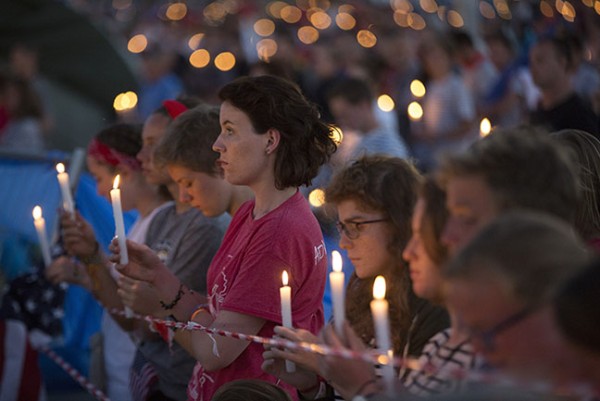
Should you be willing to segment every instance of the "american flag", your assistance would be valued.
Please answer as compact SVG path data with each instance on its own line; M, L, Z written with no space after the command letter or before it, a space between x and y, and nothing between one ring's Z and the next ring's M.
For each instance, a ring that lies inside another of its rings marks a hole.
M152 390L158 382L158 376L154 368L138 350L135 355L133 363L130 372L130 393L131 391L133 401L146 401Z
M28 340L26 327L21 321L13 320L0 320L0 401L46 401L46 395L42 381L37 352L31 346Z

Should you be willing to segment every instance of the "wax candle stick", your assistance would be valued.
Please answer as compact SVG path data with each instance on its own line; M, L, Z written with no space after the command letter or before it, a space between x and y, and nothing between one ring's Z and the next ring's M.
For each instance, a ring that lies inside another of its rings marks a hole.
M120 251L120 264L125 266L128 262L128 256L126 244L126 240L123 216L121 201L121 195L119 187L120 179L120 175L117 175L114 180L113 184L113 188L110 193L112 203L115 226L115 234L118 239Z
M51 258L50 250L46 232L45 224L45 220L42 216L42 210L40 206L34 206L32 213L34 219L34 223L37 233L45 267L48 267L51 263L52 259Z
M388 393L392 395L394 384L395 376L393 364L393 350L390 335L390 327L388 314L389 306L387 300L385 300L386 286L385 280L383 276L377 276L374 283L373 290L373 299L370 304L371 312L373 317L377 347L381 353L387 355L383 369L383 376Z
M334 250L332 253L332 266L333 270L329 275L332 297L333 306L334 326L338 336L343 336L343 323L345 319L345 277L342 268L342 259L340 253Z
M56 164L57 176L59 183L60 187L63 201L63 206L64 210L74 216L74 204L72 196L70 187L69 176L67 172L65 172L65 166L61 163Z
M280 289L281 309L282 321L282 327L293 328L292 322L291 303L291 288L288 284L289 279L287 271L284 270L282 276L282 286ZM293 362L286 360L286 368L287 372L295 372L295 365Z

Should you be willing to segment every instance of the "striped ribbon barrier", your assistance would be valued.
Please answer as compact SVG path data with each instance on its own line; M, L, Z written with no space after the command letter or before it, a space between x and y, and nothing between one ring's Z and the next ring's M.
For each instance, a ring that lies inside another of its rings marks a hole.
M40 352L42 352L58 365L79 384L93 396L100 401L111 401L107 396L76 369L67 362L58 354L46 346L38 346L36 349Z
M298 350L312 352L327 356L335 356L347 359L354 359L363 360L375 364L386 364L390 358L386 354L373 350L368 350L363 352L359 352L346 349L336 349L325 345L305 342L294 342L289 340L263 337L210 328L191 321L185 322L177 322L168 320L164 320L150 316L135 313L126 316L177 329L196 331L201 331L211 334L248 341L270 346L284 348L291 350ZM404 359L396 357L393 360L394 366L406 366L411 369L422 369L417 359L413 358L408 358ZM109 312L116 315L126 317L125 311L121 309L111 308Z

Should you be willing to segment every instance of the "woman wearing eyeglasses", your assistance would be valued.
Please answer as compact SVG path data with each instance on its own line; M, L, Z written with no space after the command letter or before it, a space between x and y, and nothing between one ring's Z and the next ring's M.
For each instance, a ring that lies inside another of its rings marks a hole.
M363 157L344 169L334 178L326 191L326 199L337 207L339 221L337 225L340 235L340 247L345 250L355 269L346 292L346 318L350 326L366 346L375 347L373 318L370 309L374 279L379 275L385 276L387 286L386 298L389 303L389 314L394 355L419 355L426 342L436 333L447 327L449 323L446 312L425 300L417 298L412 290L408 267L401 254L411 236L411 215L416 199L417 187L421 177L414 167L402 159L379 156ZM281 373L283 379L293 380L299 390L312 388L308 376L301 381L297 376L291 377L280 370L281 362L275 359L289 357L303 366L313 369L329 380L327 373L319 369L317 358L305 353L272 349L266 352L263 368ZM311 341L310 337L303 332L276 328L277 333L292 340ZM356 382L356 387L347 392L341 391L342 396L350 400L364 382ZM314 395L300 391L305 397Z

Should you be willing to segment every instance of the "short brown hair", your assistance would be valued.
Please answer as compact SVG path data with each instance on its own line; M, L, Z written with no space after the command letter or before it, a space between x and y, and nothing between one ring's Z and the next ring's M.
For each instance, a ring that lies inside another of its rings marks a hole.
M438 185L433 177L429 176L421 183L419 190L419 197L422 198L425 204L425 208L421 225L421 235L426 253L436 265L441 266L447 259L448 252L446 246L442 243L441 238L442 233L448 218L448 211L446 207L446 193Z
M600 140L588 133L584 131L572 129L566 129L551 134L552 137L556 139L572 151L578 173L580 193L579 203L576 208L575 219L574 224L582 237L587 240L595 238L600 236Z
M590 256L584 244L566 222L548 214L522 210L503 213L487 226L451 260L443 271L445 278L453 279L483 277L487 280L499 280L505 284L512 295L518 300L530 306L535 306L549 301L562 284L588 262Z
M502 210L517 208L527 208L546 212L562 218L569 222L573 221L578 198L577 174L572 159L566 150L557 143L546 133L530 127L520 127L515 129L497 130L486 137L473 143L465 152L447 155L443 158L438 171L442 184L453 176L481 176L486 183L494 196L495 206Z
M178 165L189 169L193 171L205 173L214 176L218 173L216 162L219 156L217 152L213 151L212 146L220 133L219 107L202 104L181 114L169 125L166 133L155 150L155 161L158 166Z
M326 162L336 149L336 145L331 136L331 128L320 120L316 107L305 99L297 85L280 77L265 75L264 76L239 78L224 86L219 92L219 98L244 112L249 118L256 133L263 134L270 129L277 129L282 137L276 152L275 167L275 186L279 189L309 185L318 172L320 166Z

